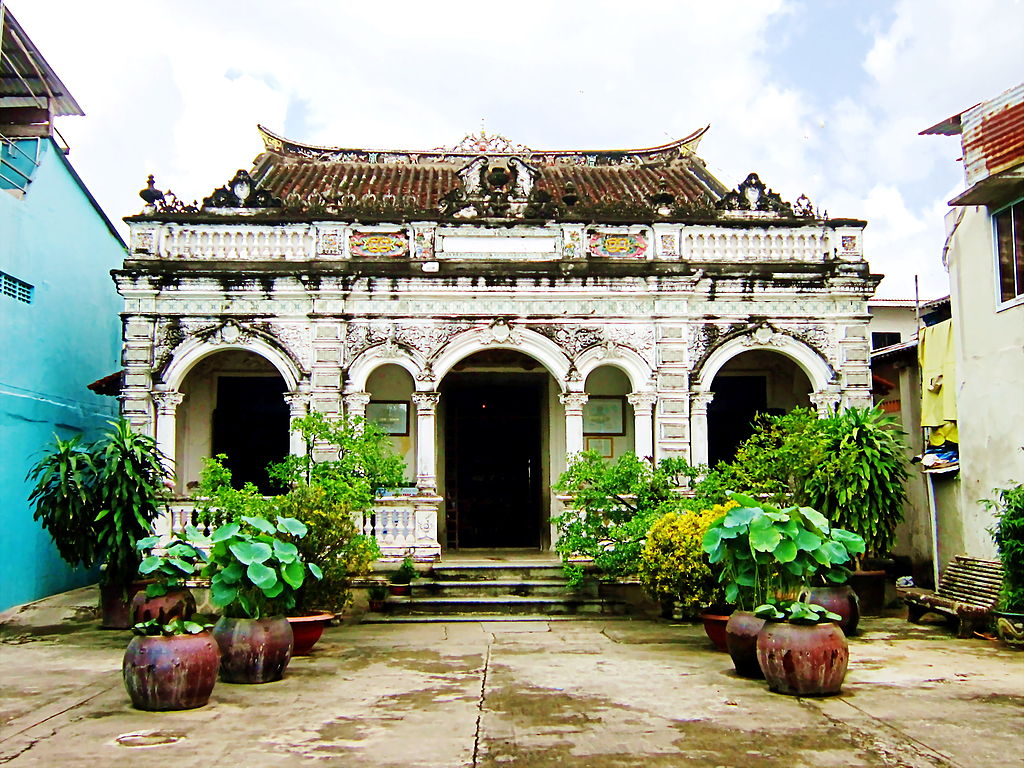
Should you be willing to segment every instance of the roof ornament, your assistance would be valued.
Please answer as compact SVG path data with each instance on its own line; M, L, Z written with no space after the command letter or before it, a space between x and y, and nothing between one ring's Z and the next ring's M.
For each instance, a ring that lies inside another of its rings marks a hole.
M267 190L258 189L256 183L245 170L239 169L235 175L225 186L215 189L209 197L204 198L202 206L204 210L219 209L240 209L273 208L282 207L282 200L274 196Z
M793 206L780 198L779 194L766 187L757 174L752 172L746 178L735 190L728 193L716 204L716 208L730 213L742 215L747 212L763 214L773 214L777 216L795 216Z
M158 213L197 213L199 209L195 200L190 204L185 203L177 198L175 194L170 190L165 193L156 188L154 175L150 174L147 180L147 187L138 193L145 203L143 208L142 215L148 215Z
M465 135L460 142L450 147L437 147L435 151L454 154L476 153L489 154L513 154L532 153L531 149L525 145L514 143L501 134L488 134L482 126L480 132Z

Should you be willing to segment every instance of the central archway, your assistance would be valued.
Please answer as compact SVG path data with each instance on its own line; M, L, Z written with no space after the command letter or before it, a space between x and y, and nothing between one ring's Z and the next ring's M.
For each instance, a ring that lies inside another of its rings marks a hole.
M445 537L448 549L542 548L545 544L550 475L551 400L560 392L556 381L541 362L517 350L494 348L473 353L452 366L441 382L438 411L441 443L439 474L445 500Z

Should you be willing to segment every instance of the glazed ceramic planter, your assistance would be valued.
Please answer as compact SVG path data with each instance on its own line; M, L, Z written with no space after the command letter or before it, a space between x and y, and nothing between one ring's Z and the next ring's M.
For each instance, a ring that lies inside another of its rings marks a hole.
M857 593L848 585L838 585L834 586L805 588L800 594L799 600L821 606L842 617L838 624L843 633L848 637L856 634L860 617L859 600Z
M710 613L705 613L700 615L705 632L707 636L714 646L716 650L724 652L728 650L727 642L726 627L730 616Z
M810 696L826 696L840 693L847 669L849 657L846 639L838 625L831 622L809 625L770 621L765 624L757 639L757 657L770 690L787 695Z
M101 582L99 586L101 619L101 629L128 629L133 626L131 604L137 593L144 590L147 584L153 582L135 581L128 585L107 583Z
M169 588L164 596L149 597L144 590L137 592L131 601L130 608L131 620L133 624L148 621L155 618L161 624L166 624L176 618L187 620L191 618L196 610L196 601L190 590L184 587Z
M291 627L293 634L293 645L292 656L301 656L308 655L321 636L326 627L335 615L328 612L320 612L304 616L288 616L287 620Z
M760 679L764 677L758 662L757 647L758 635L765 624L765 620L757 617L752 613L747 611L735 611L729 618L726 625L726 643L728 651L738 675L754 679Z
M220 651L209 631L193 635L155 636L134 636L124 655L122 669L124 684L134 707L141 710L158 711L191 709L203 706L208 702L217 678L220 662Z
M222 616L214 626L213 635L221 650L220 679L226 682L252 684L271 682L281 679L292 655L293 639L292 629L286 618L280 616L261 619L229 618Z

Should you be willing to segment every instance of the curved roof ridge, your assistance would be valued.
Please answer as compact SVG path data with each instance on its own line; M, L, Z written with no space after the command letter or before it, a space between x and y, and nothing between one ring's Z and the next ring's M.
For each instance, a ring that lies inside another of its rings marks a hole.
M649 158L675 153L681 156L694 154L700 141L710 128L710 123L684 137L657 146L629 149L611 149L535 150L521 145L512 150L500 151L484 149L440 148L413 150L351 148L324 146L290 140L259 123L257 128L268 152L292 155L323 161L365 161L381 163L394 163L431 160L442 162L449 158L475 157L483 154L504 157L514 156L535 158L541 160L575 162L575 158L591 156L605 156Z

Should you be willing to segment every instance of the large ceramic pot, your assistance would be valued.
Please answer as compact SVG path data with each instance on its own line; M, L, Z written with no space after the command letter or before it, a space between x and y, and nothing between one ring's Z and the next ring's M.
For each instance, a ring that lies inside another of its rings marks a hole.
M728 650L727 644L726 627L730 616L713 613L703 613L700 617L702 621L705 632L707 636L714 646L716 650L724 652Z
M291 627L294 638L292 656L301 656L308 655L313 647L320 638L325 628L334 617L334 613L324 612L319 612L311 615L301 616L288 616L287 620Z
M1018 650L1024 650L1024 613L1017 613L998 611L994 613L997 633L1001 641L1010 648Z
M99 586L100 598L101 628L108 629L130 629L133 625L131 607L131 603L137 593L145 589L146 585L152 582L136 581L127 585L101 582Z
M124 655L122 668L124 683L133 705L138 709L154 711L190 709L203 706L208 702L217 677L220 661L220 651L209 631L193 635L155 636L133 636Z
M859 610L861 615L869 616L882 615L886 604L886 594L887 574L886 570L858 570L851 573L848 582L859 597Z
M130 611L133 623L145 622L155 618L162 624L166 624L177 617L188 621L196 611L196 601L190 590L184 587L169 588L164 596L148 597L144 589L137 592L131 602Z
M736 611L729 617L726 627L726 645L736 671L739 676L755 679L760 679L764 677L758 662L757 651L757 639L759 633L765 624L765 620L757 617L753 613L746 611Z
M292 629L286 618L281 616L261 619L232 618L220 617L212 632L221 650L220 678L225 682L255 684L270 682L281 679L292 655L293 639Z
M806 588L800 593L799 600L821 606L841 616L841 620L837 623L847 637L856 634L860 616L858 595L849 585L835 585L831 586Z
M849 656L846 639L838 625L831 622L813 625L803 625L772 621L765 624L757 639L757 656L770 690L783 694L805 696L825 696L839 693L847 670Z

